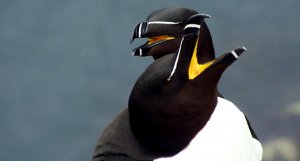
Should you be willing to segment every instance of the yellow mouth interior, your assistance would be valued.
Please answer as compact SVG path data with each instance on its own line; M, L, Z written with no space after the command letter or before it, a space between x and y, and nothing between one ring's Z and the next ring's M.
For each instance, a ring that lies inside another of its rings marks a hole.
M196 43L193 53L189 66L188 73L189 79L191 80L195 78L202 73L217 60L212 60L207 62L203 64L199 64L198 62L197 53L198 41L199 37L196 42Z
M149 45L150 45L163 40L171 40L176 38L171 36L167 36L163 35L165 36L157 36L149 37L147 43Z

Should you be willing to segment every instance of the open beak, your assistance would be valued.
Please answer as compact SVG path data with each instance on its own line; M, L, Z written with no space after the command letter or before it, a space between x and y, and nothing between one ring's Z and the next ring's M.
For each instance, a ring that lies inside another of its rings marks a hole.
M131 36L130 42L132 43L136 38L148 38L147 42L144 44L134 49L132 55L137 56L148 56L151 48L155 46L174 39L181 34L182 30L182 22L172 22L154 21L150 22L146 21L148 22L143 22L139 23L135 26Z
M133 50L132 55L135 56L149 56L149 52L151 48L165 42L175 39L175 37L169 36L152 36L154 37L149 37L146 43L134 49Z
M236 61L243 52L247 50L245 47L240 47L242 48L238 48L222 55L217 58L205 63L201 64L200 65L197 61L196 51L194 51L188 70L188 76L190 80L194 79L195 78L206 71L207 70L215 66L220 65L222 64L227 66L231 65L234 61Z

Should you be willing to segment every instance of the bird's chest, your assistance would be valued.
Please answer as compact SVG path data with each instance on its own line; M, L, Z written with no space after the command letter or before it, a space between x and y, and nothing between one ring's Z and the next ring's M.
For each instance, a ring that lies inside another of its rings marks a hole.
M174 156L166 158L157 159L154 161L171 161L194 160L217 161L225 160L228 161L242 161L246 160L251 157L251 152L253 149L253 139L244 116L242 112L235 106L232 103L221 98L218 98L218 104L215 109L209 120L203 128L191 141L187 147L180 152Z

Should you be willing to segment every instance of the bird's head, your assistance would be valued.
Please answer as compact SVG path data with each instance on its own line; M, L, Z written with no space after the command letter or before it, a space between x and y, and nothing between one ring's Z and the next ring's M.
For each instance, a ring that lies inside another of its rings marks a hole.
M137 56L151 56L155 59L159 58L165 55L175 53L178 49L183 32L186 21L192 16L199 13L195 11L187 8L166 8L154 12L150 14L145 22L138 23L134 28L132 33L131 42L132 42L137 38L147 38L147 42L144 44L134 49L132 55ZM214 57L214 52L213 48L210 34L208 28L203 20L201 31L206 36L202 36L208 40L204 42L207 43L206 47L207 53L211 55L207 57L211 59Z

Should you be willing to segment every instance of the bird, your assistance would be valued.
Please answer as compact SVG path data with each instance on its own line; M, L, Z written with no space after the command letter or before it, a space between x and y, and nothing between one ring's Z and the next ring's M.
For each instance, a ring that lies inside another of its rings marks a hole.
M129 97L128 108L124 109L107 127L98 141L93 157L93 161L177 161L192 160L221 161L256 161L261 160L262 154L262 147L244 114L231 102L219 96L217 88L217 85L224 71L246 50L245 47L238 48L215 58L213 52L213 57L205 58L208 54L198 50L206 43L207 39L201 29L205 18L209 17L208 15L195 13L184 20L181 28L181 32L172 40L161 40L167 42L162 42L155 45L156 48L178 38L179 43L177 47L174 51L161 54L157 53L146 52L147 55L155 54L153 63L148 66L143 74L139 77L134 86ZM138 54L143 56L144 52Z

